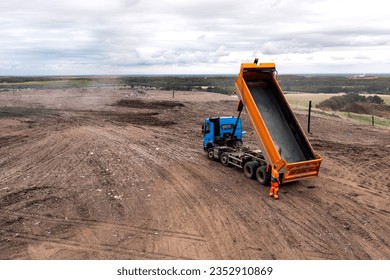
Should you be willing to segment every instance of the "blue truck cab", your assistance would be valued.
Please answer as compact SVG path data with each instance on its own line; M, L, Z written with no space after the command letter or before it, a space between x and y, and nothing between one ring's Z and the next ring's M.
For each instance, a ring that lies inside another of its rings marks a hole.
M203 145L204 150L206 151L211 147L227 145L233 145L238 142L242 142L242 126L241 119L233 116L229 117L214 117L205 119L205 120L202 126L202 132L204 136ZM234 137L232 135L234 130Z

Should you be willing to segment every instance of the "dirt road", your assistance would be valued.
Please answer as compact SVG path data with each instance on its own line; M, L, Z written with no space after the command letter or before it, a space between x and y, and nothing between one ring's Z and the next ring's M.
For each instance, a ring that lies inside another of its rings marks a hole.
M329 117L315 116L312 120L312 134L308 136L315 150L325 158L318 178L285 185L280 188L280 201L267 198L268 189L244 177L239 169L224 167L218 162L208 160L202 149L201 123L207 116L236 115L236 97L207 93L176 92L174 99L171 92L150 91L135 97L130 91L112 88L39 91L0 92L0 259L390 259L390 132ZM254 137L250 135L245 139L253 148L256 144ZM251 130L245 114L243 114L245 130ZM305 127L305 116L298 115L299 119Z

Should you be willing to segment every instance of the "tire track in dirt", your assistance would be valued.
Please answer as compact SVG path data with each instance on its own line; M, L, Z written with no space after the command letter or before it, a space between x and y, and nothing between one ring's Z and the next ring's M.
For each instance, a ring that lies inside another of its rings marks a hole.
M198 241L205 241L204 236L172 231L166 230L160 231L162 230L151 228L146 228L122 224L103 222L83 219L65 218L47 216L7 210L3 210L0 214L3 221L13 220L17 220L21 218L26 221L43 221L54 224L61 223L65 223L72 226L81 226L86 225L90 228L94 228L98 230L106 228L110 228L110 230L115 230L128 232L136 234L153 235L157 232L161 236L169 237L177 239L186 239Z
M49 186L37 186L31 188L23 189L19 191L12 192L4 196L0 197L0 209L4 210L3 208L7 207L14 204L19 203L22 199L24 204L28 204L30 202L29 199L34 196L39 194L40 196L43 192L50 195L50 190L53 187Z
M390 228L387 222L388 218L385 214L380 214L380 208L370 209L369 203L365 198L367 194L373 192L363 189L363 191L358 190L356 183L345 181L336 181L338 184L332 184L332 189L328 191L325 189L317 189L316 195L311 195L307 197L312 205L315 205L313 215L319 224L323 224L325 229L331 236L333 247L343 249L338 251L342 259L373 259L382 258L389 253L389 241L384 233L390 230ZM318 180L321 185L330 185L329 181L335 180L328 178L323 173ZM367 246L374 246L383 249L367 254ZM383 206L388 205L388 197L380 197L383 202ZM355 190L351 193L345 192L345 190Z
M319 231L313 225L316 221L306 219L302 218L302 214L308 210L303 207L303 202L294 201L287 201L282 203L291 207L287 213L286 208L276 209L274 203L270 201L263 201L269 207L264 207L265 214L261 214L267 218L263 223L269 228L265 239L270 241L268 245L273 253L276 257L281 254L285 259L292 255L297 256L299 259L316 258L320 255L324 258L329 258L332 254L326 247L319 236ZM316 225L322 225L320 223Z
M17 240L37 242L41 242L47 244L54 244L57 248L57 250L62 250L66 249L70 251L91 251L99 253L105 252L108 253L116 253L126 259L130 258L135 259L178 259L178 256L173 256L166 254L161 254L145 252L123 248L119 246L115 245L113 246L101 244L97 245L92 243L92 244L85 241L79 242L67 239L56 238L52 237L42 237L41 235L37 235L25 233L9 232L2 232L3 238Z
M217 240L222 238L221 233L222 229L218 232L218 224L221 224L225 227L218 216L217 218L216 212L211 212L207 205L208 201L202 200L197 197L190 191L187 190L193 186L180 176L176 176L162 167L159 172L164 179L168 181L168 186L170 186L170 190L174 192L179 198L183 205L197 205L192 208L186 207L185 209L190 220L193 227L194 226L201 235L206 237L209 242L208 243L209 250L213 253L215 258L220 259L224 256L228 246L227 244L218 244ZM215 198L211 198L214 204L218 203ZM194 212L198 214L195 217L193 214ZM209 220L212 219L212 224ZM197 191L194 188L193 191Z
M33 174L35 170L45 170L45 173L40 172L40 178L42 181L56 171L70 169L76 169L81 161L76 159L76 160L69 161L73 154L78 154L84 145L90 141L92 135L84 134L77 128L75 129L68 129L64 131L55 132L42 139L37 140L33 143L30 143L21 149L16 153L12 155L13 159L8 166L11 172L8 171L6 175L0 177L1 184L7 183L11 180L16 178L22 177L29 173Z
M289 259L289 256L295 256L300 259L305 259L314 256L322 255L322 257L332 255L322 243L318 236L318 232L312 225L312 220L309 221L301 217L304 211L301 204L296 201L290 203L290 197L288 201L277 201L278 205L283 204L279 209L275 209L275 201L267 197L268 189L266 188L260 191L264 195L254 203L259 203L263 206L259 209L253 203L253 210L247 214L247 218L250 230L245 235L249 237L247 240L247 247L252 249L254 254L251 258L256 257L270 259ZM285 205L292 206L287 212ZM244 209L246 205L241 205ZM258 237L255 236L257 231Z
M44 243L42 244L33 244L33 246L46 246L45 243L55 242L58 250L71 246L78 246L79 251L84 249L88 250L103 251L113 251L117 253L133 253L134 257L144 257L160 259L165 258L175 259L173 258L187 259L186 254L180 253L173 255L166 253L147 250L141 246L137 249L131 249L141 242L145 243L145 239L152 240L156 238L165 242L174 244L181 243L205 242L206 241L202 236L162 229L147 227L140 227L123 224L119 224L81 219L59 218L5 210L0 215L3 224L8 225L14 224L22 221L24 226L40 224L41 226L45 225L46 230L41 234L35 234L32 239L31 236L24 236L26 232L21 229L16 232L18 238L22 237ZM72 230L69 236L65 237L62 245L61 238L48 239L47 233L53 226L70 228ZM122 240L123 246L117 243L121 240L116 240L110 247L106 244L114 231L116 236L123 236ZM7 227L3 227L2 234L7 232ZM95 244L89 244L89 240L96 240ZM77 240L84 235L88 236L85 239ZM130 243L131 239L136 240L136 243ZM122 250L115 250L118 246ZM138 250L144 251L140 254ZM30 258L37 258L30 255Z

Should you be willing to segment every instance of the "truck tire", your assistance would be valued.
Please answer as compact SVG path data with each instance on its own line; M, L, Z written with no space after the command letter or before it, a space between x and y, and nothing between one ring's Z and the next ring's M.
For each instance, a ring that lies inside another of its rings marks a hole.
M207 151L207 155L208 159L213 160L214 158L214 148L209 148Z
M254 179L256 175L256 172L257 168L261 165L256 161L248 161L244 166L244 173L246 177L250 179Z
M259 183L265 186L268 186L270 182L270 175L266 170L266 166L261 166L256 169L256 178Z
M227 152L223 152L225 153L222 153L220 157L220 162L223 164L221 165L228 166L230 165L229 160L229 153Z

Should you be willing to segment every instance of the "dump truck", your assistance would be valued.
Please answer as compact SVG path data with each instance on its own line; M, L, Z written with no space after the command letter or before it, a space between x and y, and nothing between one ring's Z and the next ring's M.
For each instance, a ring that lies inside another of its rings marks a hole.
M319 171L322 160L321 156L315 153L306 136L291 109L276 79L276 69L274 63L257 63L256 59L254 63L243 63L235 83L236 91L239 100L238 111L238 117L215 117L206 119L202 127L204 138L203 146L209 159L218 160L225 166L232 165L242 169L247 178L256 178L261 184L269 185L272 169L277 170L280 184L318 176ZM254 150L243 146L242 136L243 132L240 117L243 108L245 108L261 150ZM229 129L225 131L222 126Z

